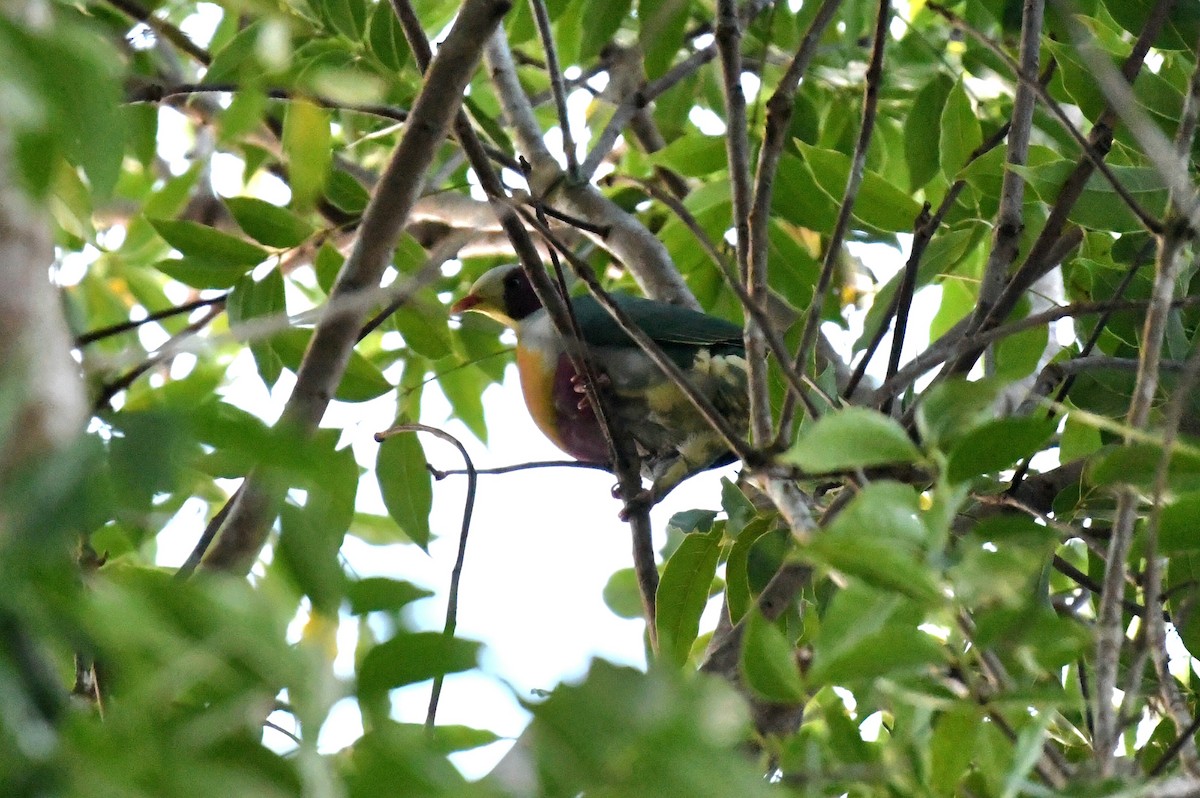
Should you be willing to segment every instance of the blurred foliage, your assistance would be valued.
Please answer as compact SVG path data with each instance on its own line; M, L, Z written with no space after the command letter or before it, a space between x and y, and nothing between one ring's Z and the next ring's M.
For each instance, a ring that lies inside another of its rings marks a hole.
M371 545L429 545L432 490L422 445L410 434L389 439L373 464L360 464L336 428L301 443L275 430L246 397L289 385L313 333L309 311L326 300L377 175L396 143L423 79L389 3L372 0L297 0L275 3L42 0L0 9L0 89L15 178L53 219L57 279L94 411L86 435L0 483L0 793L16 796L497 796L523 794L497 783L467 783L447 755L496 741L490 730L446 725L431 733L391 718L390 690L477 668L480 644L416 627L403 607L430 594L402 577L357 579L338 557L347 536ZM1059 414L996 418L996 397L1044 367L1045 326L1003 340L988 381L941 381L903 397L913 427L870 408L850 407L804 423L782 458L830 521L804 541L732 483L705 508L672 519L657 600L661 660L647 674L597 661L586 678L529 705L531 765L546 796L739 795L982 796L1115 794L1119 786L1090 780L1090 698L1080 677L1093 666L1092 620L1116 485L1150 489L1164 451L1154 437L1126 446L1120 430L1134 384L1129 369L1081 371ZM995 54L920 3L896 3L874 132L847 240L900 248L924 205L960 189L915 274L915 289L940 305L927 331L935 339L974 309L1005 173L1003 146L971 157L1012 116L1012 77ZM859 126L875 3L844 0L798 91L771 207L770 286L796 312L810 305L824 243L834 228ZM512 352L488 319L450 320L446 301L509 254L465 256L359 341L334 400L351 404L384 398L401 422L420 419L424 387L434 380L458 418L485 440L484 389L501 379ZM732 211L724 138L696 121L726 115L716 60L658 96L648 112L666 145L651 153L631 139L608 157L616 177L656 181L668 169L690 189L681 202L725 255ZM589 76L610 66L611 46L640 47L645 79L659 78L713 32L713 4L687 0L548 0L560 62ZM291 486L266 560L248 582L206 574L182 580L156 566L157 546L186 512L213 519L240 477L265 463ZM1067 302L1111 300L1131 266L1152 260L1150 240L1106 180L1093 176L1069 214L1084 242L1061 267ZM1187 656L1199 655L1200 449L1187 436L1167 460L1168 501L1158 531L1170 615ZM1132 90L1164 134L1174 135L1195 63L1200 5L1178 2ZM703 305L737 318L737 301L685 223L620 180L601 180L601 190L659 237ZM817 9L815 0L771 5L748 22L742 51L762 90L750 95L752 150L760 145L766 104ZM1027 168L1022 252L1038 234L1080 152L1056 121L1040 107ZM865 349L902 281L862 268L853 249L832 285L824 320L846 329L859 317L853 351ZM1041 53L1056 64L1046 90L1078 120L1095 121L1107 101L1053 13ZM519 2L503 22L544 130L557 125L531 7ZM1128 54L1153 2L1077 2L1080 19L1114 60ZM1165 208L1166 185L1128 130L1118 125L1108 162L1115 176L1152 215ZM1177 734L1153 698L1140 698L1121 750L1137 774L1150 772ZM1033 515L1001 509L1013 466L1085 462ZM744 632L733 685L695 671L714 632L701 619L715 598ZM969 25L1015 53L1022 3L961 0L948 5ZM1107 317L1092 355L1129 360L1140 354L1144 311L1125 309ZM470 115L495 149L514 157L492 86L481 69L470 87ZM420 270L446 225L411 223L386 279L402 281ZM366 730L343 752L318 751L317 737L335 701L356 701ZM800 562L812 572L798 599L767 620L756 603L774 574ZM427 193L468 196L472 180L456 145L446 143L430 171ZM1194 350L1199 318L1194 303L1171 312L1165 358L1180 361ZM602 81L571 80L593 96L576 140L596 139L614 110ZM604 597L618 616L639 617L636 580L629 569L612 575ZM420 0L414 4L431 39L455 18L458 0ZM338 624L358 625L353 676L333 674ZM803 707L804 723L780 733L754 726L761 708ZM1055 356L1066 363L1099 327L1093 313L1074 317L1077 338ZM387 516L361 511L357 501L363 480L378 480ZM1065 787L1045 777L1044 749L1078 771ZM1153 266L1144 266L1123 290L1126 300L1149 297ZM0 435L9 436L14 393L0 380ZM1175 684L1189 713L1200 714L1190 676ZM173 335L189 347L162 362L150 360ZM1130 561L1140 574L1146 547L1143 524ZM1195 269L1186 270L1178 291L1195 296ZM1145 602L1141 586L1129 585L1129 603ZM1184 433L1200 433L1189 405Z

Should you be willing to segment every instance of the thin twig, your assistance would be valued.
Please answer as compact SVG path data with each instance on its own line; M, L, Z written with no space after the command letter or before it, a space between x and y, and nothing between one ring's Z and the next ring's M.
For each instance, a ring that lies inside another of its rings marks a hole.
M210 65L212 58L211 54L205 49L196 44L180 29L169 22L155 15L134 0L107 0L112 6L128 16L145 24L156 33L190 56L204 66Z
M1040 83L1023 79L1018 81L1008 136L1008 146L993 241L984 270L975 311L976 327L989 316L992 308L1002 292L1011 264L1015 261L1024 224L1023 208L1025 181L1019 170L1026 163L1032 126L1035 97L1034 88ZM1022 17L1019 72L1025 75L1037 75L1039 66L1039 54L1045 0L1024 0Z
M841 4L842 0L823 0L787 68L767 103L766 127L755 170L753 194L747 222L748 232L745 280L749 298L757 304L766 300L768 293L769 238L774 182L787 140L799 81L807 71L822 36ZM772 420L767 378L768 374L763 348L764 326L748 318L745 335L747 349L751 428L754 443L764 447L769 441ZM804 390L790 379L797 374L783 353L776 352L779 365L787 375L793 391L804 398ZM806 402L806 410L815 417L815 409Z
M533 461L498 467L476 469L475 473L482 475L497 475L544 468L577 468L603 471L611 474L611 468L606 464L587 462L575 460L548 460L546 461ZM467 474L465 470L450 469L446 470L437 469L427 463L427 468L435 480L441 480L449 476Z
M565 84L559 62L548 11L544 0L530 0L539 35L546 58L546 70L549 77L563 142L563 149L566 158L568 177L573 180L577 179L578 163L567 108Z
M1163 435L1163 448L1156 467L1150 510L1145 529L1145 579L1146 611L1144 617L1150 654L1155 669L1161 697L1183 743L1178 749L1177 754L1185 770L1194 776L1200 768L1200 760L1194 740L1188 731L1196 722L1169 668L1165 628L1161 622L1163 563L1157 549L1164 502L1168 487L1171 454L1195 387L1200 380L1200 348L1190 354L1168 407ZM1186 175L1200 108L1200 62L1192 73L1173 150L1175 158ZM1168 301L1173 297L1174 285L1181 267L1179 253L1173 253L1174 266L1160 258L1162 274L1156 275L1155 298L1163 297ZM1152 362L1140 356L1139 381L1134 390L1142 389L1141 379L1151 380L1150 374L1162 366L1158 357ZM1166 210L1169 222L1184 208L1172 191L1172 202ZM1150 334L1154 305L1146 321L1146 333ZM1189 201L1194 201L1194 188L1189 186ZM1152 400L1156 389L1145 387ZM1158 280L1171 282L1159 290ZM1162 311L1164 328L1168 309ZM1200 52L1200 40L1195 51Z
M1193 232L1200 231L1200 203L1197 199L1195 186L1186 167L1180 168L1180 158L1177 149L1144 109L1132 90L1132 81L1115 69L1107 53L1101 51L1094 42L1092 34L1079 24L1069 4L1063 0L1053 0L1067 26L1076 50L1090 71L1096 85L1106 97L1108 103L1141 147L1142 151L1168 188L1172 211L1187 222ZM1189 127L1194 129L1196 109L1187 110L1191 90L1185 98L1185 107L1178 133L1188 134Z
M960 177L951 184L937 210L922 223L919 216L904 273L913 273L914 277L919 273L919 265L932 238L940 228L942 219L950 210L966 185L966 180ZM842 392L843 397L849 398L860 383L872 358L888 329L889 321L902 310L902 292L896 291L876 331ZM963 166L971 163L1000 144L1007 134L1009 126L1007 122L971 153ZM885 380L893 378L896 369L889 366Z
M867 152L874 129L883 70L884 56L891 10L889 0L879 0L874 28L872 50L865 77L863 109L859 132L837 218L828 242L823 263L793 362L793 370L805 372L819 331L825 298L837 263L842 254L842 248L852 212L865 172ZM789 440L798 395L789 390L780 413L777 445L782 446Z
M750 150L746 101L741 82L742 70L741 45L742 35L735 0L718 0L715 38L720 59L725 112L726 132L724 137L732 192L732 206L738 282L749 288L750 213L753 201L750 174ZM767 383L766 349L763 334L753 316L747 313L743 336L750 389L750 430L752 442L760 446L768 445L771 435L771 416Z
M988 345L1009 336L1064 318L1113 310L1119 311L1145 309L1149 303L1143 300L1111 301L1074 303L1054 308L960 339L962 345L957 347L953 341L941 342L926 349L901 369L894 378L887 381L876 390L877 402L889 395L894 395L925 373L952 358L958 350ZM1200 297L1193 296L1172 300L1171 307L1192 307L1200 304Z
M241 493L244 485L244 481L226 501L206 526L188 558L175 574L177 579L186 580L195 570L199 566L234 504Z
M1021 265L1012 276L989 315L979 326L986 328L994 325L1007 316L1027 289L1059 263L1061 256L1071 249L1069 237L1078 233L1076 228L1066 229L1068 217L1084 190L1098 163L1104 159L1112 146L1114 127L1118 117L1111 105L1102 112L1089 133L1083 155L1061 186L1041 231ZM1131 84L1141 69L1153 43L1164 25L1174 0L1157 0L1121 69L1121 75ZM982 350L970 349L959 355L946 374L963 374L968 373Z
M145 324L188 313L200 308L223 304L227 298L228 294L223 294L216 297L200 299L177 306L168 308L148 314L145 318L100 328L78 335L73 343L76 348L81 348L93 342L134 330Z
M751 199L749 142L747 113L745 97L741 84L742 63L740 50L741 33L735 0L717 0L717 22L715 38L720 58L723 92L725 100L726 120L725 143L732 190L732 206L739 279L744 283L747 281L749 233L749 218Z
M591 236L596 243L623 263L649 297L699 310L699 305L673 263L665 245L638 220L581 178L576 181L568 180L548 150L528 97L520 83L506 37L501 30L487 44L486 57L489 74L507 124L512 128L517 146L532 166L530 189L539 202L553 201L566 212L587 219L607 232L602 236Z
M791 366L786 345L769 315L759 302L749 294L747 289L738 278L736 270L716 247L703 228L683 203L669 193L660 189L650 182L630 177L615 178L634 185L650 196L666 205L685 225L721 272L727 284L736 295L746 315L754 320L772 354L776 357L780 372L805 403L809 413L815 417L819 413L808 393L814 393L832 409L841 405L836 396L831 396L806 373L797 373Z
M408 119L409 111L400 107L381 104L359 104L342 102L325 96L288 89L274 87L260 90L267 98L279 100L303 100L327 109L353 112L403 122ZM155 83L143 86L126 95L126 103L159 103L169 98L210 93L233 93L243 90L237 83L188 83L165 85Z
M373 436L380 444L393 435L409 432L424 432L433 435L455 447L459 452L466 464L467 486L456 559L451 574L443 632L444 637L453 638L456 629L459 591L470 525L476 497L477 475L473 462L461 441L442 429L418 423L407 423L394 426ZM435 725L436 712L445 677L440 673L433 682L425 725L427 731L432 731Z
M1062 404L1073 386L1078 372L1084 367L1073 367L1074 364L1089 360L1091 353L1099 341L1104 330L1114 311L1110 308L1102 312L1093 329L1076 357L1066 363L1048 364L1047 368L1060 368L1065 375L1052 400L1052 404ZM1138 252L1134 261L1124 274L1121 281L1114 290L1110 299L1120 301L1136 275L1147 261L1152 248L1152 240ZM1014 495L1028 473L1031 460L1027 458L1016 468L1007 493ZM1047 409L1047 418L1053 417L1053 409Z
M190 324L170 339L143 362L112 382L105 384L93 404L93 413L99 413L108 407L114 397L122 391L128 388L141 376L157 365L177 354L177 346L179 342L195 335L223 311L223 305L218 305L209 308L202 316Z
M1131 489L1124 489L1119 492L1104 574L1104 589L1101 594L1097 614L1097 642L1096 661L1097 683L1097 730L1095 750L1102 774L1108 775L1113 765L1112 753L1117 737L1117 718L1113 712L1112 699L1116 685L1120 656L1125 636L1121 603L1137 511L1137 497ZM1183 244L1183 238L1168 225L1168 233L1160 238L1154 285L1143 332L1138 374L1126 421L1128 427L1139 430L1145 428L1158 386L1160 360L1165 333L1181 262L1179 251Z

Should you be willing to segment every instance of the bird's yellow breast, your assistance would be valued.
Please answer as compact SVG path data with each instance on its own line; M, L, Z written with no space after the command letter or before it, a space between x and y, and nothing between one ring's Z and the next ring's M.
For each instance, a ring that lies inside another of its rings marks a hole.
M530 414L538 428L558 447L565 450L564 442L558 428L558 413L554 400L554 388L558 363L556 357L553 362L537 349L517 346L516 361L524 398Z

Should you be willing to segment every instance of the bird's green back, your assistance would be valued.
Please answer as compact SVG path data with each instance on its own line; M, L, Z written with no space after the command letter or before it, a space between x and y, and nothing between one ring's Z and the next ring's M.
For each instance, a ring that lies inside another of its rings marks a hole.
M691 366L697 348L709 348L714 355L732 354L744 356L743 332L739 326L726 320L686 308L630 295L613 293L613 299L635 324L653 339L675 363L684 368ZM616 347L637 347L636 343L625 333L603 307L590 294L572 299L572 305L584 340L591 346Z

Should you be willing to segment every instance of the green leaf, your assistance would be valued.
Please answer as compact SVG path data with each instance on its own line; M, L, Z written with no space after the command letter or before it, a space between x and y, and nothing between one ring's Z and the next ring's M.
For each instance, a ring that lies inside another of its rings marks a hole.
M995 377L1000 380L1015 381L1030 375L1037 369L1048 343L1049 329L1045 324L1006 337L997 343L995 351Z
M1017 460L1031 456L1039 451L1055 432L1058 424L1057 418L1048 419L1040 414L1030 417L1003 418L984 423L964 435L954 446L950 453L947 469L947 478L952 482L960 482L982 474L993 473L1012 466Z
M312 8L318 12L330 30L341 34L352 41L361 41L366 27L366 8L363 0L308 0Z
M948 180L953 180L968 163L972 154L983 142L981 127L966 92L961 78L953 87L946 97L940 120L940 133L938 141L941 170Z
M1189 553L1200 548L1200 529L1195 521L1200 517L1200 492L1191 492L1179 496L1163 509L1160 521L1159 538L1159 554L1170 555L1181 553Z
M1200 554L1189 552L1180 552L1169 560L1164 588L1164 594L1169 597L1169 605L1173 622L1187 651L1195 657L1200 651L1200 601L1200 590L1196 588L1200 583Z
M173 259L160 261L155 264L156 269L171 278L179 282L197 289L229 289L254 267L242 264L226 265L219 264L212 261L185 257L181 259Z
M440 632L400 632L394 638L369 649L358 670L358 692L360 696L367 696L405 685L417 683L442 675L469 670L475 667L480 643L447 636Z
M346 369L333 397L339 401L354 402L368 401L391 391L393 387L383 375L380 369L356 350L352 350ZM284 366L296 373L299 367L312 336L311 329L293 328L272 337L270 343L281 359Z
M285 566L300 588L310 599L315 610L327 616L335 616L343 593L345 577L338 558L345 530L324 523L323 514L310 512L289 503L284 505L280 518L281 533L275 552L279 562Z
M292 196L292 205L298 209L305 210L313 207L323 188L331 162L332 147L329 112L310 102L294 99L289 105L286 113L282 140L288 166Z
M644 618L640 591L638 586L636 573L633 568L624 568L616 571L612 574L606 583L602 593L603 600L608 608L618 617L628 619L639 619Z
M768 701L782 703L799 703L805 700L805 690L797 662L795 648L775 625L765 619L758 610L752 610L748 618L743 641L740 665L747 684L754 692Z
M583 683L558 685L547 700L531 708L534 715L530 728L541 796L687 796L691 798L767 798L779 792L762 777L761 769L737 750L748 732L745 707L726 683L709 677L683 678L673 669L653 669L648 673L595 660Z
M668 519L667 528L670 532L686 535L697 533L703 534L711 531L717 514L712 510L691 509L675 513Z
M412 542L404 533L390 516L359 512L355 514L348 533L360 540L371 545L390 545L398 543L408 543Z
M978 708L966 705L956 705L939 716L934 724L930 750L930 777L931 785L937 795L950 797L958 794L956 788L965 777L969 769L982 722L982 714Z
M738 534L727 556L725 577L726 581L726 601L730 620L734 623L739 622L752 605L753 593L750 581L750 555L753 547L770 529L767 519L757 519L744 527Z
M432 360L436 360L451 354L453 350L447 322L448 316L440 305L435 309L430 303L416 300L399 307L390 319L395 330L401 334L407 346L422 356Z
M921 209L921 205L905 192L890 183L874 172L865 171L853 210L854 216L866 224L886 232L910 232ZM840 198L844 193L851 166L851 158L838 151L813 147L802 142L796 142L820 187L832 197Z
M629 14L633 0L583 0L583 18L587 21L585 33L581 38L579 57L581 63L588 63L598 56L605 45L620 28L621 23Z
M844 573L858 577L870 585L904 594L924 603L935 604L941 595L936 577L924 560L924 549L928 541L928 532L920 516L919 497L914 489L901 483L883 480L867 484L842 512L837 515L823 534L816 536L807 548L809 556Z
M932 445L946 450L952 442L975 426L987 416L1001 386L999 382L992 380L967 381L959 377L935 385L925 392L917 407L916 419L921 436Z
M819 184L807 162L800 158L786 154L780 159L772 205L772 215L802 227L820 232L831 232L837 220L838 203L828 191Z
M260 199L251 197L234 197L225 199L225 203L244 232L256 241L267 246L284 249L298 246L309 238L314 232L315 228L300 216L286 209Z
M694 177L702 177L727 169L727 157L724 137L696 135L677 139L661 150L652 154L648 160L652 163L668 167L684 175Z
M473 364L459 364L454 356L436 362L435 371L438 375L438 383L452 407L454 417L465 424L481 441L487 442L487 428L482 400L482 392L492 381L488 375Z
M889 464L913 462L921 460L921 453L898 422L878 412L864 408L850 407L828 413L806 428L801 429L799 440L780 458L810 473L820 473Z
M256 282L249 273L241 278L230 293L226 304L231 326L253 319L285 313L285 289L282 275L279 269L273 269L260 281ZM282 372L283 361L272 345L271 340L254 336L249 345L259 373L268 389L272 388Z
M151 167L157 154L158 117L157 109L151 105L135 105L129 104L120 109L128 132L128 142L132 153L145 168Z
M496 742L502 739L499 735L490 731L457 724L438 725L431 730L432 736L431 742L434 749L445 754L477 748ZM423 735L431 733L423 724L399 724L409 728L415 733L419 733Z
M403 30L390 3L377 3L370 17L368 29L368 39L371 51L384 67L395 73L399 73L409 58L410 52Z
M395 611L415 601L433 596L433 592L417 586L407 581L380 577L368 577L347 582L345 593L350 602L351 614L360 615L375 611Z
M937 142L940 135L940 121L946 99L954 85L954 81L944 73L939 72L916 95L906 120L904 130L905 155L909 173L909 188L914 191L926 185L938 172L940 163Z
M1110 446L1098 452L1088 465L1086 472L1086 483L1096 486L1124 484L1146 489L1152 487L1157 467L1163 451L1161 446L1149 443L1132 443L1119 446ZM1171 487L1178 492L1187 492L1200 489L1200 456L1192 450L1178 449L1171 453L1168 473Z
M208 226L185 220L159 219L149 219L150 224L167 243L180 252L191 262L219 267L252 267L266 260L271 255L268 251L242 239L216 230Z
M265 26L260 18L249 23L221 48L216 50L211 64L206 71L202 82L209 85L239 82L245 77L261 79L263 70L259 67L256 55L259 45L260 36Z
M0 49L5 55L0 67L0 82L12 96L7 105L6 130L14 130L22 181L39 195L49 186L46 178L53 174L52 168L35 175L28 170L50 165L47 156L65 154L71 163L86 172L95 200L108 198L118 180L125 148L125 128L121 92L122 70L117 54L92 24L74 9L63 6L48 7L41 25L23 24L19 17L0 16Z
M923 614L918 607L897 594L889 594L860 585L851 584L839 592L830 604L813 644L813 661L806 675L810 686L834 684L848 686L886 676L906 674L945 659L940 644L916 627L923 621Z
M352 176L347 172L341 169L332 169L327 176L328 181L325 187L327 197L332 204L342 211L353 216L360 215L365 209L370 197L368 191Z
M1070 213L1069 218L1084 227L1121 233L1133 233L1142 231L1142 225L1126 206L1110 182L1102 176L1092 175ZM1162 177L1156 169L1147 165L1112 165L1109 170L1126 191L1145 209L1160 208L1166 204L1167 189ZM1054 203L1063 184L1075 169L1075 162L1060 158L1044 163L1032 163L1035 150L1031 150L1031 166L1009 167L1024 177L1029 187L1041 201L1049 205Z
M401 433L389 437L380 444L376 462L376 475L385 505L390 515L410 539L423 549L427 549L431 536L429 524L429 515L432 505L432 479L426 467L427 462L421 445L416 433Z
M329 294L345 260L335 247L326 242L321 245L314 260L313 266L316 273L318 284L325 293Z
M1061 462L1068 463L1092 455L1102 447L1103 443L1099 430L1084 421L1079 420L1078 413L1068 411L1061 435L1059 445Z
M639 42L645 55L646 74L651 78L659 77L671 64L682 43L684 30L689 16L689 0L643 0L639 3L638 14L641 25Z
M720 553L721 530L714 530L707 533L694 533L685 536L679 547L667 562L656 595L656 625L662 661L683 667L698 633L700 617L708 600Z
M1200 34L1200 8L1190 3L1173 4L1161 31L1153 43L1156 49L1192 50ZM1154 13L1155 5L1151 0L1105 0L1105 6L1115 21L1136 37L1142 32L1151 14Z
M753 503L749 500L736 483L726 478L721 479L721 499L722 507L728 517L727 534L736 538L748 524L758 516L758 512Z
M397 723L388 717L389 703L385 696L376 694L370 704L359 698L368 719L368 731L340 754L339 770L345 775L345 794L359 798L390 796L419 796L423 798L484 798L484 791L466 781L443 752L444 743L438 739L437 729L431 734L413 724Z

